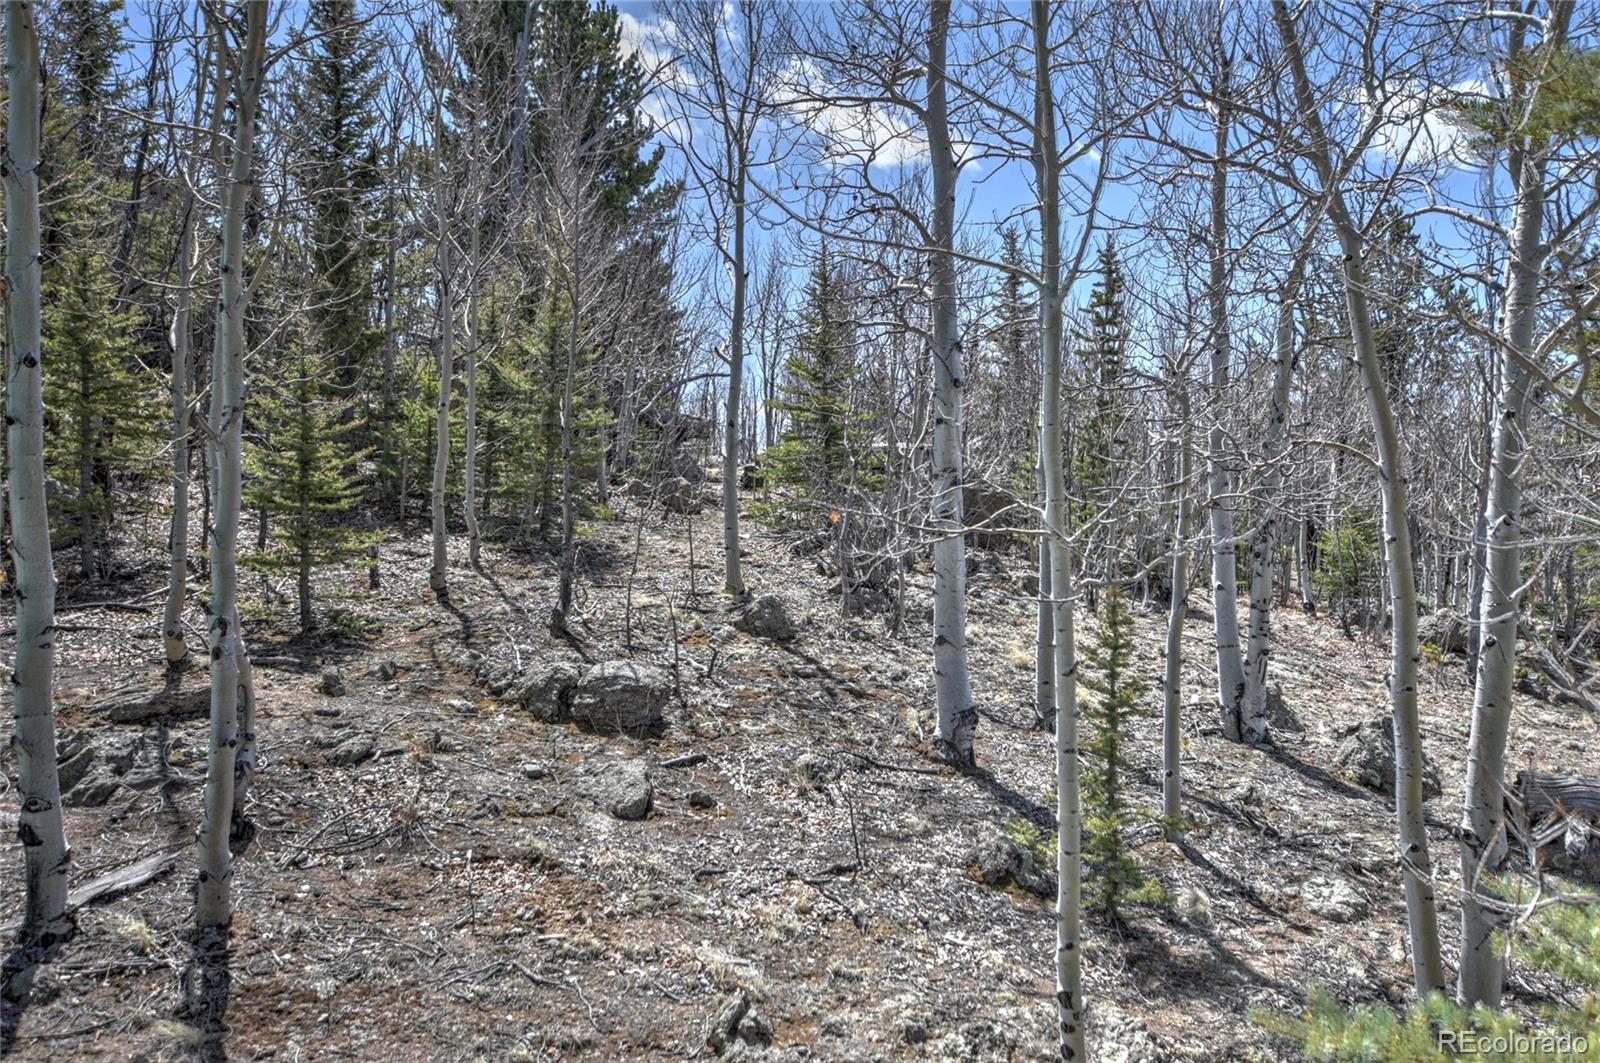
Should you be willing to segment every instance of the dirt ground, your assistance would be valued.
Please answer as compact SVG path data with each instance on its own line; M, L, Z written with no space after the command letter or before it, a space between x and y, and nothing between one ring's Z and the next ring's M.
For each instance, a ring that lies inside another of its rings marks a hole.
M680 688L659 738L610 737L537 720L475 679L468 648L504 671L578 653L545 631L556 578L552 559L485 547L481 574L456 555L448 608L428 594L426 530L394 530L381 546L381 591L356 570L325 577L319 608L338 607L341 636L309 645L291 641L293 602L248 578L246 632L258 661L262 767L251 797L258 837L237 863L235 917L220 1022L185 1004L203 994L189 938L204 721L117 728L96 705L105 692L133 684L159 686L160 527L125 548L140 564L116 588L66 588L63 602L113 599L130 607L63 610L58 677L61 722L95 737L138 729L171 777L67 813L78 881L163 850L178 854L170 873L78 912L78 934L40 974L11 1046L16 1060L168 1060L204 1056L280 1060L667 1059L712 1055L719 1013L744 1013L726 1059L1001 1061L1053 1058L1053 915L1049 899L979 881L972 853L1017 820L1053 826L1051 739L1031 726L1033 606L1024 555L992 557L972 579L970 614L980 771L961 775L929 759L932 701L928 574L912 573L908 627L890 639L880 618L842 619L816 562L752 526L746 563L752 589L781 596L801 632L784 646L733 629L716 564L719 517L628 513L589 529L578 605L587 661L632 658L674 668ZM1346 640L1330 622L1280 609L1272 673L1304 732L1281 731L1268 751L1228 744L1215 728L1206 657L1210 621L1198 602L1186 632L1185 843L1168 844L1153 821L1136 827L1137 852L1171 898L1119 931L1090 922L1084 967L1099 1059L1244 1061L1295 1058L1248 1020L1252 1009L1294 1011L1315 984L1349 1001L1403 1001L1410 981L1390 801L1338 774L1338 728L1385 712L1385 647ZM1428 804L1447 947L1456 922L1454 845L1470 700L1462 664L1429 667L1421 695L1425 738L1445 790ZM1593 719L1519 696L1510 761L1596 771ZM1160 801L1158 689L1163 613L1138 618L1151 713L1134 721L1136 800L1152 814ZM592 772L627 760L647 763L655 797L647 819L620 821L585 797ZM21 854L9 819L0 848L0 926L21 911ZM1512 1002L1527 1006L1548 990L1515 973ZM326 668L337 669L347 693L322 693Z

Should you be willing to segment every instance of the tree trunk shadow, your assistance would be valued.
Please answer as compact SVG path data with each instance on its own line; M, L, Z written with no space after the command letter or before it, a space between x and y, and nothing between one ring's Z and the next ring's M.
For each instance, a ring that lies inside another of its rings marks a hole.
M226 1060L227 1011L231 992L231 952L228 927L196 929L190 960L181 977L183 996L180 1016L198 1031L200 1039L195 1058L208 1063Z
M34 935L24 931L15 947L0 964L0 1058L8 1057L16 1049L21 1022L30 1002L32 982L39 969L57 956L63 946L71 937L75 927L69 927L66 933Z

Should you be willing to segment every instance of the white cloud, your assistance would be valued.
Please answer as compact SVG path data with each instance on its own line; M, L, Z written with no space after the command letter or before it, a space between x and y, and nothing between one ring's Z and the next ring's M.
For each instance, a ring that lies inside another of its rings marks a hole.
M1480 80L1468 80L1446 87L1410 83L1386 88L1378 105L1383 106L1382 124L1373 138L1371 149L1391 159L1407 158L1413 161L1437 162L1460 168L1470 164L1467 135L1449 116L1449 105L1463 96L1483 98L1486 85ZM1370 100L1362 105L1366 117L1370 119L1375 104Z
M776 95L779 104L799 116L808 128L822 138L826 146L827 161L834 164L852 163L891 168L920 161L927 157L928 147L924 130L914 117L901 109L875 102L849 103L828 102L831 94L813 64L798 62L790 66Z

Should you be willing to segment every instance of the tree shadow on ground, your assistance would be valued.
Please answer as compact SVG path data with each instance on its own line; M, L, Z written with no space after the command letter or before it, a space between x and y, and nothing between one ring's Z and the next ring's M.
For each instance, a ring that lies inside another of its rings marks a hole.
M72 928L65 933L44 935L43 940L25 933L19 936L18 943L0 964L0 1058L8 1057L16 1050L21 1023L31 1000L31 991L34 979L40 969L59 955L61 949L72 936Z
M199 1038L194 1058L209 1063L227 1060L226 1040L228 1031L226 1019L231 993L231 950L228 928L201 928L195 932L190 960L181 977L183 997L179 1012L181 1019L198 1030Z
M1339 796L1354 800L1366 801L1372 799L1372 793L1338 778L1329 772L1298 757L1277 744L1267 744L1261 748L1269 758L1286 767L1308 781Z

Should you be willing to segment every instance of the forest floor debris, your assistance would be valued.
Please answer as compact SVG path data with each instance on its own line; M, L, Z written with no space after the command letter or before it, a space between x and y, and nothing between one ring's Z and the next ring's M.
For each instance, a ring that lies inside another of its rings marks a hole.
M296 642L284 592L251 576L250 638L259 658L261 773L251 795L257 838L238 863L225 1043L239 1059L679 1059L701 1054L748 1060L1050 1059L1054 1048L1054 922L1045 866L1025 851L1007 881L975 871L970 855L1054 829L1052 738L1034 728L1029 557L998 557L973 575L972 666L980 708L979 771L962 774L932 761L927 571L908 572L907 628L891 639L879 617L840 618L831 579L758 528L749 535L746 580L793 626L788 643L764 620L757 635L716 589L719 513L661 518L598 524L576 614L588 636L582 659L543 627L556 580L554 558L490 546L477 573L454 542L450 605L427 593L424 531L393 532L381 547L382 590L354 572L325 576L320 594L363 622L358 633ZM1341 738L1384 709L1385 646L1346 640L1332 623L1282 609L1272 675L1300 726L1261 750L1222 741L1211 702L1208 622L1192 614L1184 652L1186 838L1169 844L1159 828L1159 719L1135 719L1133 794L1150 818L1135 832L1136 852L1174 899L1118 930L1090 919L1084 967L1099 1060L1267 1061L1294 1057L1247 1019L1250 1009L1295 1010L1315 985L1350 1001L1402 1001L1410 980L1390 802L1340 769ZM79 934L40 976L20 1030L15 1059L183 1060L201 1036L182 1007L195 959L187 936L206 721L187 712L114 724L105 707L116 688L162 689L160 638L150 615L107 611L107 628L61 634L59 712L84 784L125 747L137 749L127 773L171 772L151 787L121 782L100 806L67 810L79 883L154 863L164 871L79 910ZM1456 923L1455 822L1471 697L1463 666L1452 658L1427 673L1420 696L1425 741L1444 788L1428 805L1444 927ZM1509 765L1561 764L1593 775L1594 722L1580 707L1518 698ZM20 852L0 845L0 925L20 911ZM1141 665L1158 675L1165 616L1154 608L1138 620ZM151 539L144 551L132 596L160 587L165 544Z

